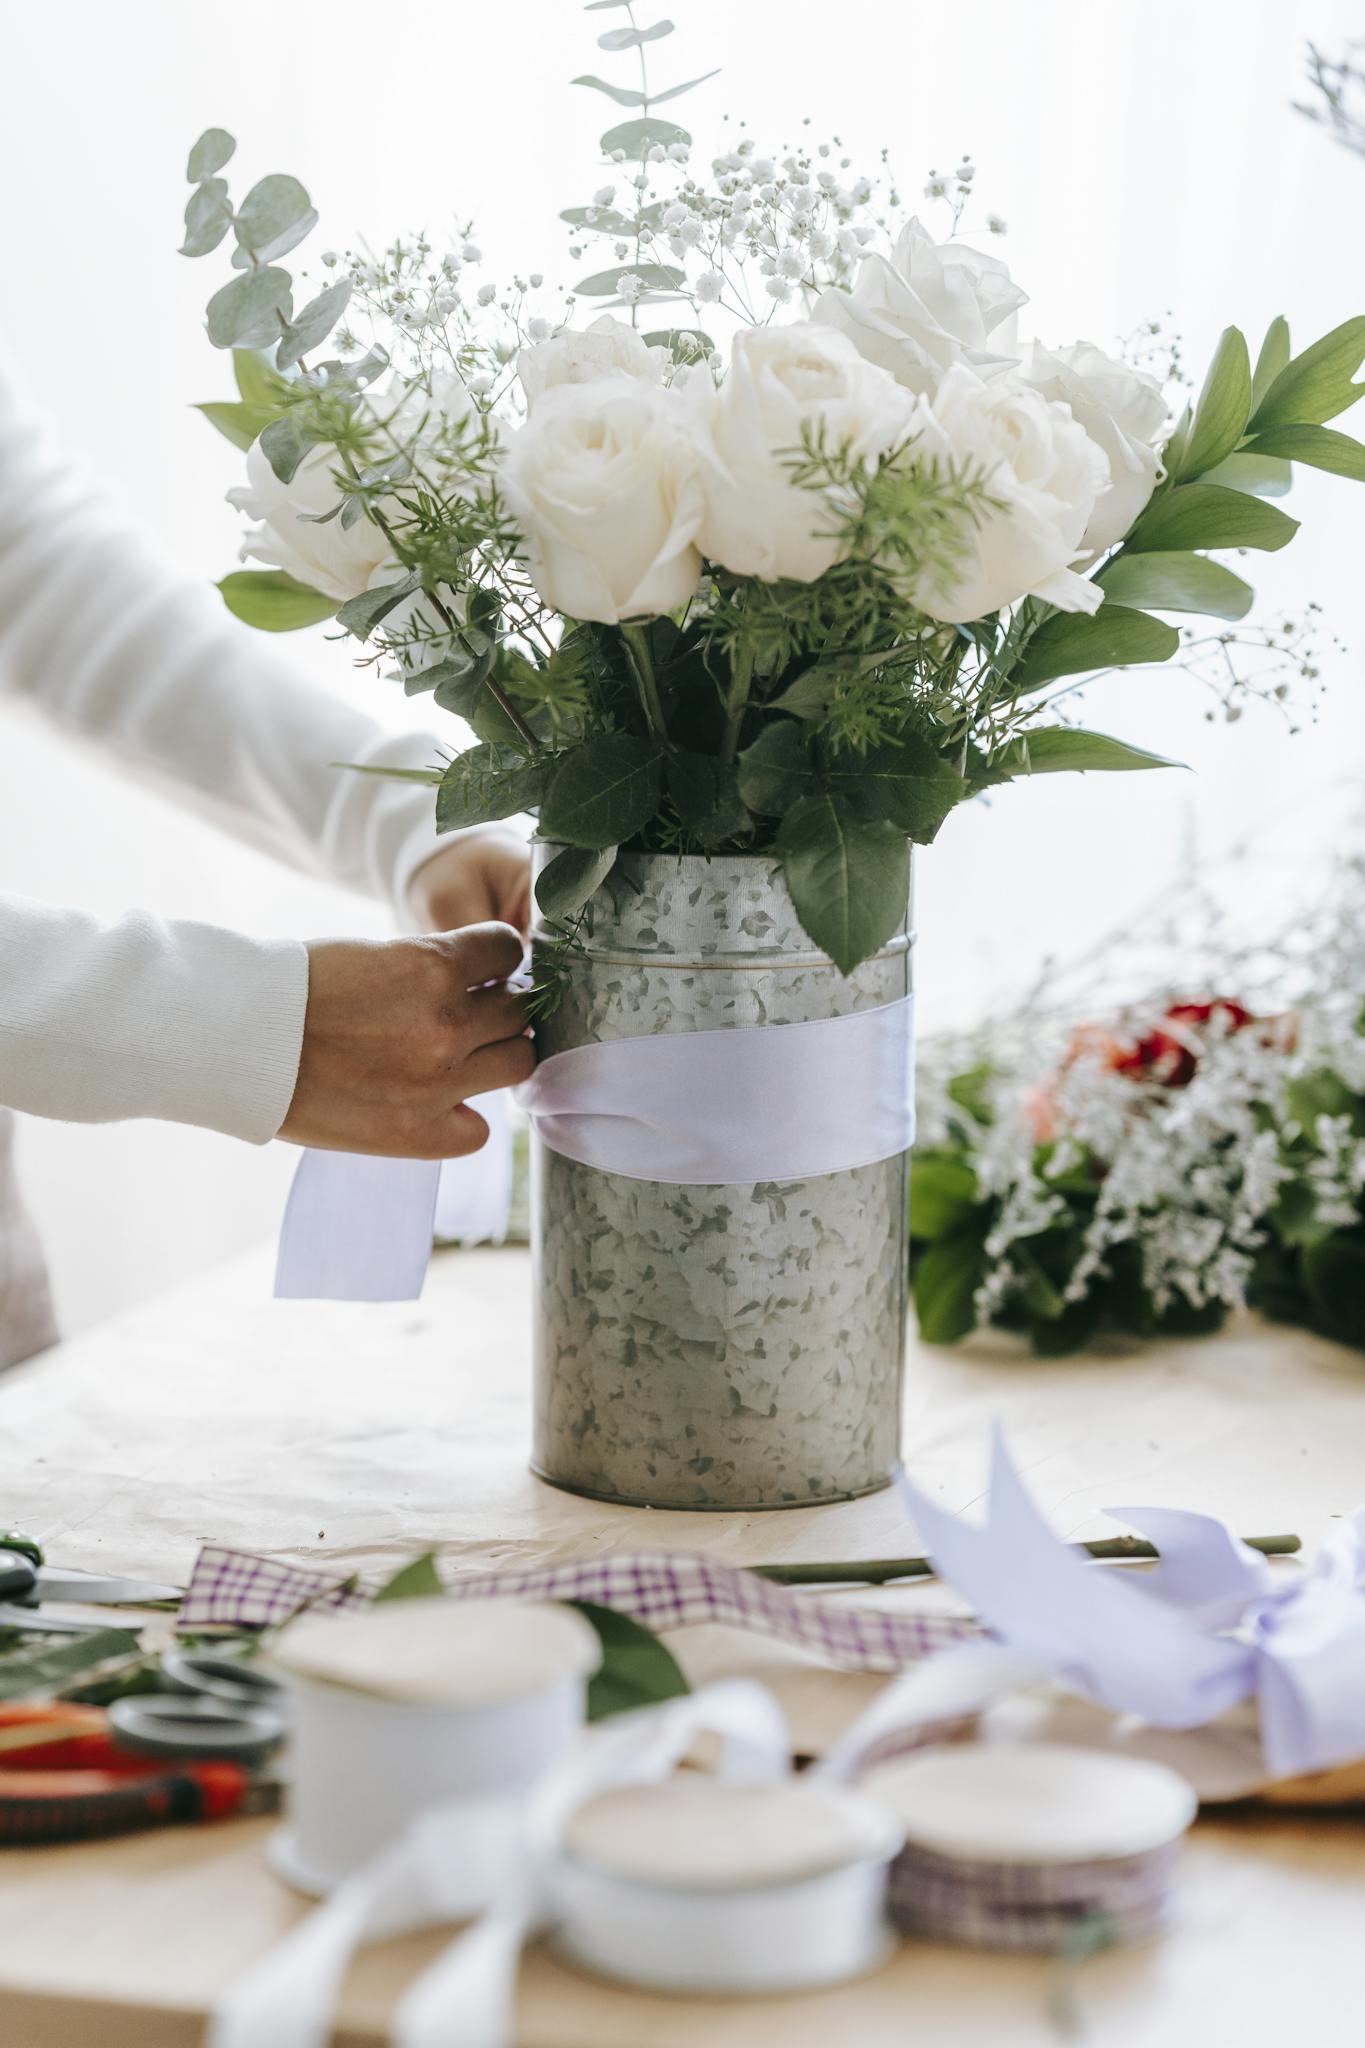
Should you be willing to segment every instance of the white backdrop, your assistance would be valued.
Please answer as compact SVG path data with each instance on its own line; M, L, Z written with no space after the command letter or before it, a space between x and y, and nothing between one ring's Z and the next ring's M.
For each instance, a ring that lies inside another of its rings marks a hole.
M202 337L202 304L220 268L177 258L184 155L203 126L226 125L241 139L238 181L278 168L304 177L336 245L473 214L490 261L568 276L556 209L590 196L606 102L565 82L598 62L592 40L607 20L565 0L491 6L413 0L389 15L366 0L119 0L77 0L43 10L0 3L0 250L4 316L26 380L64 436L194 577L232 566L237 520L220 502L239 460L186 406L229 393L229 369ZM1365 0L1155 0L1076 11L1070 0L960 0L951 9L901 0L672 0L680 33L657 52L656 77L724 71L676 111L706 143L728 108L743 113L763 148L794 135L804 114L866 161L885 142L909 190L968 150L978 159L981 202L1010 221L1003 252L1032 299L1023 330L1105 343L1168 308L1196 367L1230 319L1254 337L1283 309L1303 342L1365 305L1360 233L1365 167L1292 113L1304 38L1365 33ZM1195 774L1052 780L958 815L920 866L920 979L925 1023L970 1019L1051 953L1069 954L1163 890L1181 891L1192 860L1241 840L1277 846L1281 894L1317 886L1361 759L1365 504L1358 487L1310 475L1294 494L1309 531L1283 557L1255 558L1252 580L1277 605L1319 597L1350 651L1329 665L1330 692L1318 727L1293 741L1270 715L1210 729L1192 686L1179 676L1137 676L1109 683L1091 721L1190 762ZM268 932L378 931L377 911L283 872L123 785L46 732L0 713L0 877L6 887L115 914L132 903ZM292 1156L168 1127L76 1128L33 1122L24 1131L25 1176L49 1242L68 1328L179 1278L272 1230ZM312 673L401 718L379 684L348 677L342 650L306 635L293 644Z

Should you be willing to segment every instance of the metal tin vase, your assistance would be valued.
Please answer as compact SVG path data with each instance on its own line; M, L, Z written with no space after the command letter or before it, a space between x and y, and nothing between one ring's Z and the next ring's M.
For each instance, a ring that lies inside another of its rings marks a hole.
M627 1178L571 1161L534 1141L532 1238L535 1273L535 1472L557 1486L626 1505L719 1510L795 1507L846 1499L883 1487L898 1451L906 1304L908 1154L799 1182L689 1186ZM910 991L912 938L907 921L882 950L845 978L802 931L777 864L764 855L684 856L625 853L589 905L575 947L556 956L562 997L536 1031L541 1057L585 1044L655 1034L805 1022L885 1005ZM543 928L533 936L538 963L556 942ZM559 849L542 843L535 856L540 867Z

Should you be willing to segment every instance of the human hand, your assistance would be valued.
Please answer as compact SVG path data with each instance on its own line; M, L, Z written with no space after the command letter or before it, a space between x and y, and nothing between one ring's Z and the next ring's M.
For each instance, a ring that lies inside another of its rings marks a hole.
M496 823L461 836L427 860L415 873L408 892L421 927L427 930L450 932L469 924L493 920L511 925L525 936L529 923L531 903L530 856L525 837L513 827Z
M518 969L523 954L520 936L506 924L484 922L426 937L382 942L325 941L309 945L310 980L300 1065L293 1101L278 1135L303 1146L385 1156L438 1160L473 1153L487 1140L488 1126L465 1098L529 1079L536 1057L527 1030L527 998L499 984Z

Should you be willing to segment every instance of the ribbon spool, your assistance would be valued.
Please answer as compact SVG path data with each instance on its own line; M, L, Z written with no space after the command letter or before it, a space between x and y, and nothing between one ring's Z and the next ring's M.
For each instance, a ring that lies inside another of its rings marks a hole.
M591 1973L636 1987L685 1994L756 1994L795 1991L840 1983L865 1973L883 1961L892 1938L885 1914L886 1872L903 1836L889 1811L846 1787L787 1778L764 1784L730 1784L694 1772L661 1783L608 1792L584 1804L569 1819L551 1880L556 1951Z
M893 1921L907 1932L951 1943L999 1950L1062 1953L1093 1937L1097 1946L1142 1942L1163 1931L1172 1916L1172 1882L1181 1840L1198 1805L1191 1787L1173 1771L1150 1761L1055 1745L994 1746L973 1744L919 1754L877 1767L863 1780L868 1796L883 1801L904 1825L906 1843L890 1867L889 1902Z
M582 1617L563 1607L504 1603L458 1605L422 1601L385 1603L347 1617L310 1616L289 1627L271 1658L287 1679L293 1703L291 1766L285 1825L271 1840L267 1856L277 1875L314 1897L326 1894L400 1836L425 1810L460 1801L458 1910L474 1912L483 1906L505 1874L526 1796L542 1776L568 1754L585 1720L586 1679L601 1658L598 1637Z

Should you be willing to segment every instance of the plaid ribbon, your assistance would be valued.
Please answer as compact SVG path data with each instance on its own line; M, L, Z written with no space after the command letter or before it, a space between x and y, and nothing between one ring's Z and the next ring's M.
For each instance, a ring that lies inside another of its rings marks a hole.
M1164 1929L1172 1916L1172 1880L1181 1845L1175 1841L1135 1856L1074 1862L1004 1864L954 1858L908 1844L890 1866L889 1905L893 1920L905 1932L971 1947L1058 1955L1149 1940Z
M639 1551L451 1580L445 1586L448 1597L589 1602L611 1608L656 1631L708 1623L726 1624L808 1649L834 1668L888 1674L939 1650L981 1637L977 1623L948 1617L846 1607L791 1590L747 1571L691 1554ZM198 1556L177 1624L187 1632L207 1626L271 1627L282 1624L300 1611L337 1611L362 1607L374 1594L352 1578L218 1546L205 1546Z

